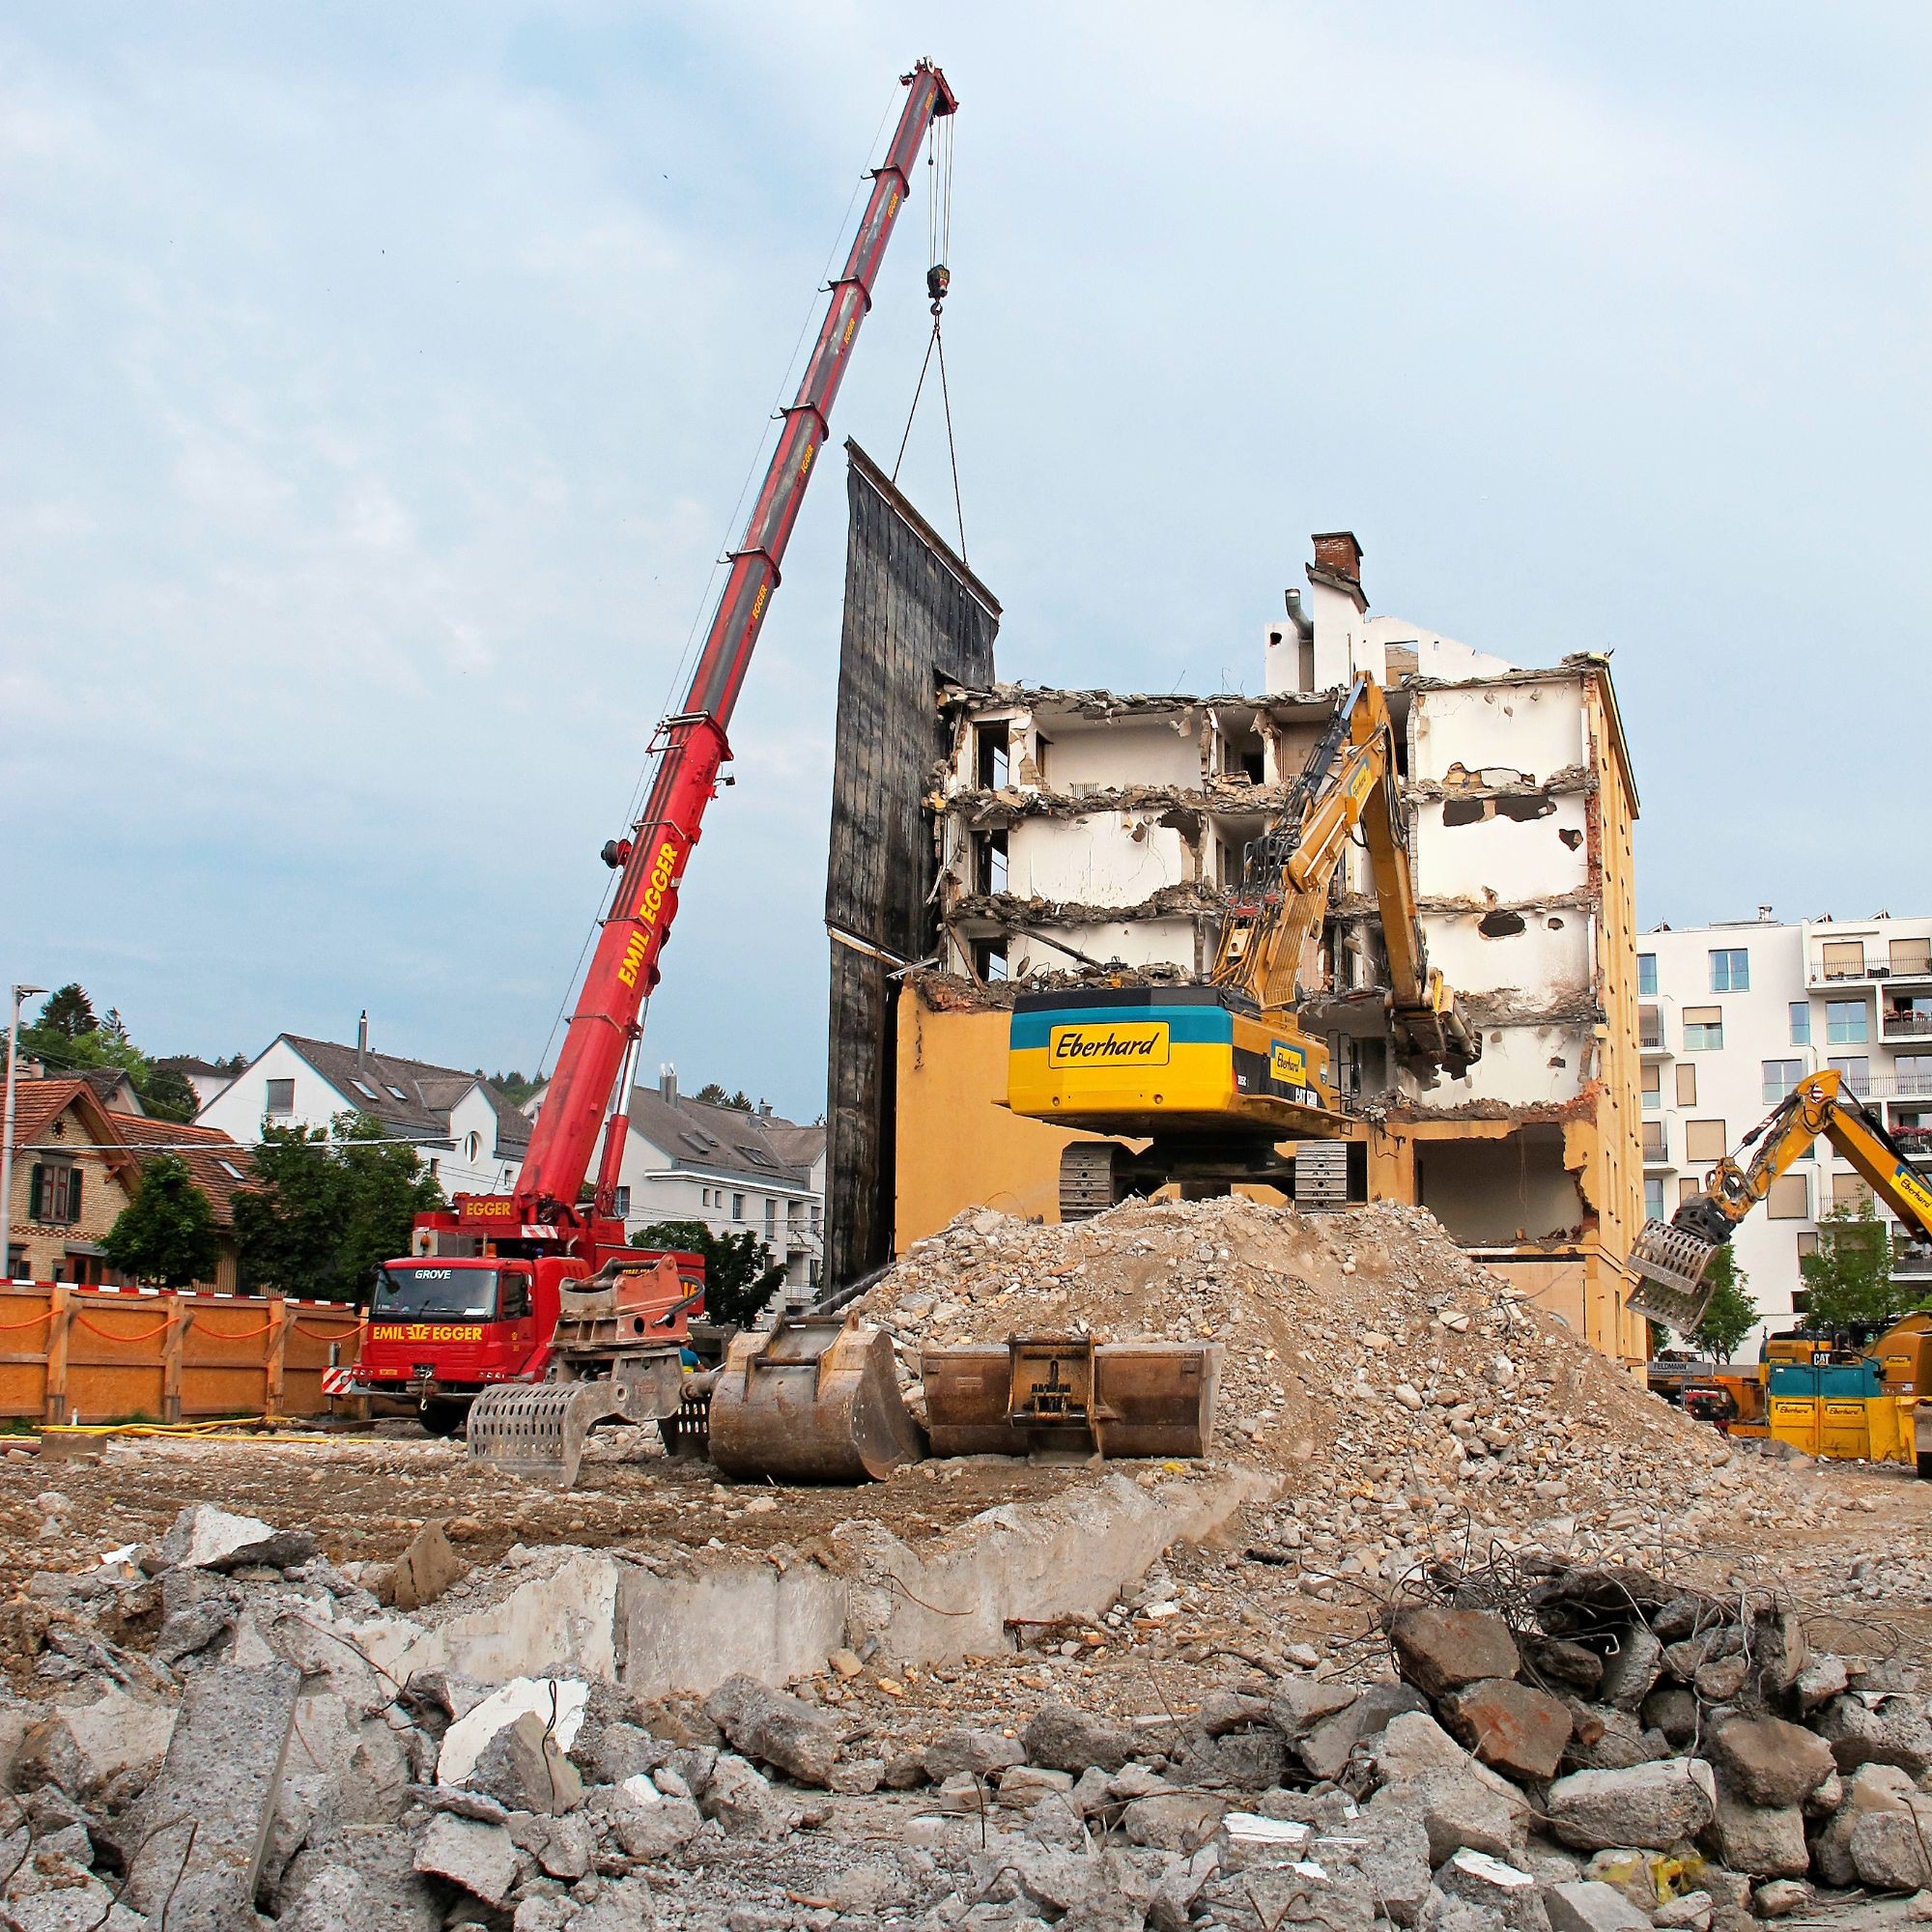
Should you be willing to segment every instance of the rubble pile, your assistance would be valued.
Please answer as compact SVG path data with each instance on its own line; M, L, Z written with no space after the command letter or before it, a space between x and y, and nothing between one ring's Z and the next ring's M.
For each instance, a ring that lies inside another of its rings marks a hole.
M918 1244L856 1306L895 1334L908 1379L916 1378L920 1348L1059 1332L1216 1340L1224 1349L1214 1453L1279 1470L1288 1498L1262 1529L1320 1595L1465 1551L1468 1536L1503 1531L1620 1560L1657 1559L1662 1530L1675 1549L1723 1544L1744 1525L1827 1520L1776 1469L1650 1396L1623 1371L1454 1245L1428 1210L1388 1203L1310 1216L1237 1199L1127 1204L1086 1222L1045 1227L980 1208Z
M304 1534L196 1505L164 1539L76 1575L43 1573L26 1596L40 1630L33 1694L1 1701L0 1919L22 1932L383 1928L611 1932L640 1926L846 1932L880 1923L1103 1932L1420 1929L1424 1932L1742 1932L1848 1888L1931 1896L1932 1721L1903 1663L1814 1652L1801 1611L1770 1590L1710 1596L1642 1570L1530 1555L1469 1570L1438 1565L1386 1604L1378 1679L1354 1683L1310 1649L1268 1668L1242 1667L1179 1708L1122 1715L1057 1694L917 1739L830 1694L867 1668L849 1652L787 1690L739 1673L709 1692L646 1701L588 1669L490 1682L399 1663L397 1599L491 1596L493 1577L461 1569L434 1529L384 1573L340 1569Z

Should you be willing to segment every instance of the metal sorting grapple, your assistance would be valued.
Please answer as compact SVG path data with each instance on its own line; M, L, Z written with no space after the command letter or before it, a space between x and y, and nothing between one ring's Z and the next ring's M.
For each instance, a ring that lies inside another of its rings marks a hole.
M468 1425L469 1458L525 1479L569 1490L577 1479L585 1439L599 1422L613 1418L639 1424L678 1416L688 1378L675 1350L618 1360L614 1375L571 1379L556 1378L535 1386L503 1385L486 1390L471 1406Z
M1090 1336L1071 1336L923 1350L922 1360L929 1436L934 1455L1075 1453L1107 1457L1203 1457L1211 1441L1221 1356L1218 1345L1131 1341L1098 1344Z
M768 1331L744 1331L733 1339L711 1394L708 1451L717 1467L730 1475L807 1484L843 1484L882 1479L900 1464L921 1460L926 1451L922 1433L900 1396L890 1336L880 1329L841 1319L784 1319Z
M1700 1323L1715 1289L1703 1285L1706 1272L1720 1244L1691 1231L1662 1220L1647 1219L1629 1255L1630 1266L1640 1279L1627 1298L1628 1309L1665 1324L1681 1336L1688 1336Z

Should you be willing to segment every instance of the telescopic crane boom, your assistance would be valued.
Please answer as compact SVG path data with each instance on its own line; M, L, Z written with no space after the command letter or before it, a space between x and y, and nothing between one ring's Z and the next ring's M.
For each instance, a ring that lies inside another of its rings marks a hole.
M1932 1191L1912 1167L1878 1117L1847 1088L1838 1069L1808 1074L1741 1144L1740 1153L1756 1147L1747 1162L1729 1152L1717 1164L1704 1190L1682 1204L1670 1221L1647 1220L1629 1259L1641 1283L1628 1297L1628 1307L1689 1336L1701 1321L1715 1289L1704 1285L1710 1263L1747 1215L1769 1195L1772 1185L1823 1136L1895 1213L1916 1243L1932 1242Z
M661 726L656 770L646 805L628 836L604 848L619 877L537 1122L516 1191L520 1221L572 1226L579 1221L578 1200L608 1116L607 1156L596 1188L595 1213L610 1212L628 1098L625 1073L639 1037L641 1004L656 985L685 870L729 752L726 732L801 505L885 250L905 201L920 147L933 122L955 111L956 100L940 69L923 59L904 79L907 92L886 158L873 174L871 194L842 270L832 284L826 313L727 577L682 709Z

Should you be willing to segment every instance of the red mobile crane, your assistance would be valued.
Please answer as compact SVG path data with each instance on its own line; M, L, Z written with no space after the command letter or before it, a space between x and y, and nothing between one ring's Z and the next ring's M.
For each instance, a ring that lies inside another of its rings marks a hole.
M356 1380L362 1391L416 1395L431 1425L453 1429L469 1406L471 1452L516 1466L513 1442L574 1467L582 1435L601 1413L663 1421L676 1413L683 1391L680 1350L703 1288L692 1284L692 1257L652 1256L628 1247L613 1205L644 1000L656 986L686 867L729 752L726 732L785 553L887 244L905 203L922 140L957 103L940 69L924 59L908 74L898 121L821 325L712 619L682 710L665 721L652 747L658 760L647 801L629 837L609 841L602 856L620 875L513 1194L458 1196L452 1210L419 1217L412 1256L382 1267ZM580 1200L602 1131L604 1149L590 1201ZM934 267L927 285L936 302L945 290L945 269Z

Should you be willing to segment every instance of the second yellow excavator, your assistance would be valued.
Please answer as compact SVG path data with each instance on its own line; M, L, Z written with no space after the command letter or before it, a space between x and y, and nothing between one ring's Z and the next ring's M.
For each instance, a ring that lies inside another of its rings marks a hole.
M1299 968L1324 916L1331 885L1352 834L1359 828L1369 855L1389 967L1391 1031L1395 1055L1410 1067L1461 1077L1481 1053L1481 1034L1466 1027L1440 974L1428 965L1397 788L1395 739L1386 699L1366 674L1348 687L1276 818L1244 851L1242 878L1230 896L1208 984L1095 987L1017 995L1009 1034L1008 1103L1014 1113L1097 1133L1147 1140L1144 1151L1111 1140L1074 1142L1062 1152L1060 1219L1082 1218L1175 1180L1189 1194L1224 1192L1235 1182L1266 1181L1309 1200L1308 1173L1316 1164L1280 1151L1280 1142L1336 1144L1350 1132L1328 1071L1326 1045L1295 1024Z
M1898 1217L1915 1242L1932 1242L1932 1190L1915 1171L1879 1118L1846 1087L1840 1071L1829 1069L1806 1076L1742 1143L1739 1153L1756 1147L1747 1162L1728 1152L1715 1167L1705 1190L1682 1204L1670 1221L1647 1220L1631 1252L1629 1264L1641 1280L1628 1298L1628 1307L1688 1336L1698 1326L1715 1290L1705 1282L1710 1263L1748 1212L1769 1195L1773 1183L1823 1136Z

